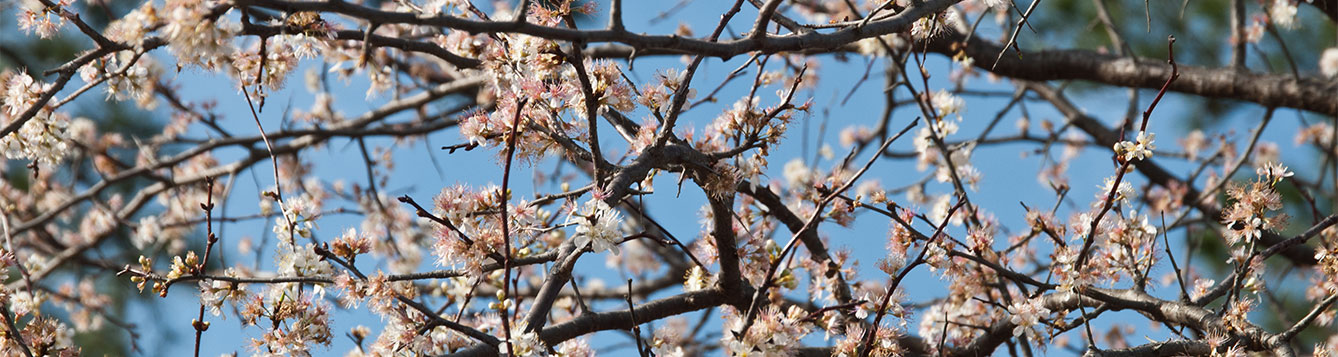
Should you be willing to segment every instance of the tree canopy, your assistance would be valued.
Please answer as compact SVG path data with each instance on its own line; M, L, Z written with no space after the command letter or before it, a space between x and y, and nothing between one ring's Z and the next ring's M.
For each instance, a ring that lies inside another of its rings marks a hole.
M1338 354L1338 213L1338 0L1111 1L891 0L578 1L364 0L176 0L139 2L19 0L0 3L0 132L0 229L0 356L239 354L267 355L658 356L981 356L985 355L1206 356Z

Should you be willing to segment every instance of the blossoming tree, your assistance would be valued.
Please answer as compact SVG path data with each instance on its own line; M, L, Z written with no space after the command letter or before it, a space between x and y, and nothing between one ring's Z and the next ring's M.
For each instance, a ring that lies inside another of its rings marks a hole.
M395 1L173 0L126 5L100 1L20 0L0 7L30 39L6 38L0 82L0 143L7 161L0 184L3 237L0 247L0 355L75 355L98 351L81 336L100 333L131 344L113 355L154 350L137 342L147 324L189 330L196 355L236 352L261 355L637 355L861 356L1022 354L1153 355L1334 354L1338 290L1338 124L1338 1L1234 0L1208 4L1054 0L779 1L759 0L669 4L580 1L399 0ZM1038 169L1036 191L1021 204L987 199L991 171L1010 169L972 156L1020 149ZM75 112L74 108L122 103L168 119L161 130L128 132L110 123L110 111ZM81 49L49 67L23 51L66 40ZM450 169L441 179L399 157L424 145ZM837 108L858 118L833 123L840 142L807 146L827 128L823 113ZM1264 131L1294 129L1295 147L1282 149ZM851 68L864 74L852 83L820 82ZM682 18L677 30L643 33L665 18ZM617 340L634 350L596 351L591 342ZM149 319L118 308L129 302L159 312ZM664 224L681 216L696 209L700 225ZM420 177L417 192L390 184L404 176ZM450 160L483 152L485 161L451 167ZM321 166L351 167L343 178L316 173ZM1088 113L1077 103L1097 95L1104 110ZM240 324L250 335L220 330L223 320ZM260 238L234 232L245 226L264 226ZM1248 129L1213 128L1213 122L1248 123ZM595 258L608 261L609 271L588 268ZM196 74L215 77L212 84L183 79ZM493 185L454 184L481 176ZM372 316L342 325L335 316ZM1191 106L1196 119L1170 115ZM684 7L719 11L696 17ZM709 75L712 64L734 69Z

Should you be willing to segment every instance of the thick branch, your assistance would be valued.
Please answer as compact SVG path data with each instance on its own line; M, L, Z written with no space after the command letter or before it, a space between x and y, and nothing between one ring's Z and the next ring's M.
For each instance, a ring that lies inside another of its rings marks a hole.
M1057 292L1040 298L1045 306L1052 311L1073 311L1081 306L1090 307L1103 307L1111 311L1130 310L1138 312L1153 320L1175 325L1186 326L1202 331L1226 334L1240 339L1253 350L1273 350L1278 343L1273 335L1254 325L1247 325L1237 330L1228 329L1222 317L1207 309L1183 302L1162 300L1134 290L1113 290L1088 287L1084 287L1081 294L1073 292ZM1012 331L1015 326L1010 319L1004 319L989 328L985 334L978 337L967 345L949 352L950 356L979 356L991 354L999 345L1012 338Z
M1013 79L1039 81L1064 80L1083 80L1124 87L1151 89L1161 88L1172 69L1164 60L1143 58L1123 57L1086 50L1049 50L1016 52L1011 49L994 69L989 67L1003 47L998 43L974 37L964 46L959 45L966 36L950 32L927 44L928 51L950 56L957 55L959 47L975 61L976 68ZM1338 115L1338 101L1333 93L1338 93L1338 81L1325 81L1321 78L1250 72L1229 67L1201 67L1179 64L1181 75L1167 90L1205 97L1229 99L1257 103L1265 106L1295 108L1331 115ZM592 48L588 51L591 56L601 58L629 58L633 52L632 46L605 45ZM636 56L676 55L696 52L676 47L636 48ZM853 45L838 48L828 47L807 48L799 51L808 54L854 51Z
M712 214L713 226L712 237L716 244L720 266L720 275L718 281L722 290L728 293L729 297L737 297L741 284L741 275L737 245L737 241L733 227L734 212L733 207L733 194L729 193L722 197L712 197L708 198ZM708 191L708 195L716 195Z
M623 329L632 324L633 311L626 309L614 311L584 314L569 321L545 328L539 334L544 343L550 346L555 346L559 343L579 336L599 331ZM640 322L652 321L720 305L726 300L724 292L718 289L709 289L682 294L648 302L635 308L635 315ZM498 352L497 348L486 345L476 344L467 349L453 353L452 356L467 357L497 356Z
M1004 49L1000 45L976 36L969 40L963 50L969 56L976 59L975 66L999 75L1017 79L1037 81L1060 80L1084 80L1119 86L1152 89L1161 88L1173 69L1164 60L1156 59L1122 57L1085 50L1043 50L1018 53L1012 50L993 69L989 68L993 57ZM1326 81L1317 78L1255 73L1230 67L1214 68L1179 65L1181 75L1167 90L1213 98L1222 98L1254 102L1265 106L1297 108L1329 115L1338 115L1338 103L1334 93L1338 93L1338 81ZM930 50L951 56L957 52L956 45L964 39L961 34L948 34L929 44Z
M810 32L801 35L781 36L768 36L762 39L742 39L716 42L699 39L686 38L675 35L643 35L616 29L584 30L543 26L534 24L497 21L483 21L451 16L439 16L423 17L413 13L384 11L347 2L313 2L258 0L240 0L235 5L264 7L290 11L313 11L338 13L382 24L411 24L444 27L474 33L521 33L554 40L575 41L589 43L618 42L642 49L665 49L680 50L711 57L730 58L737 55L755 51L770 53L826 48L834 49L867 38L906 31L919 18L942 11L961 0L930 0L911 7L887 19L871 22L866 26L848 28L829 33Z

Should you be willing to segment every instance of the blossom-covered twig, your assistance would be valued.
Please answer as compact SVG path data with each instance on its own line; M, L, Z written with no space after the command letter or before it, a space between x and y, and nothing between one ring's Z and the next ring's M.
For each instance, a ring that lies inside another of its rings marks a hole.
M926 254L937 243L937 239L948 225L953 213L954 213L965 204L965 200L959 200L949 211L943 222L937 225L934 232L925 243L924 247L914 260L899 272L892 280L877 307L875 317L871 326L860 339L861 343L857 351L858 356L868 356L872 351L873 339L883 317L886 313L891 298L902 281L913 269L924 263Z
M502 299L513 299L510 293L513 291L511 274L512 270L512 246L508 216L510 196L509 185L513 159L515 154L521 120L524 108L528 102L528 97L517 103L514 116L511 122L510 133L507 142L506 159L503 174L503 183L498 194L501 199L500 209L501 213L501 227L503 238L503 269L502 284L503 290ZM515 355L511 326L510 316L514 314L503 304L500 310L502 325L506 340L506 347L509 355ZM524 14L518 14L518 21L523 21ZM516 311L520 308L517 302ZM528 0L523 3L528 4Z
M13 340L20 346L21 350L26 357L33 357L32 351L31 351L21 330L19 330L14 322L15 318L6 305L0 305L0 315L3 319L9 335L13 336Z
M1202 353L1250 350L1290 354L1302 331L1328 319L1332 307L1333 216L1319 211L1328 176L1291 178L1312 207L1314 224L1299 236L1281 237L1282 215L1261 217L1284 203L1273 187L1293 174L1276 163L1260 168L1257 189L1228 189L1230 206L1218 208L1212 197L1224 180L1200 192L1193 183L1214 164L1238 166L1279 154L1258 127L1244 156L1226 141L1209 157L1198 156L1213 141L1196 132L1185 138L1182 152L1155 152L1199 167L1184 180L1148 159L1155 150L1147 119L1165 92L1229 99L1333 114L1326 79L1245 71L1239 67L1192 67L1133 57L1099 0L1096 16L1111 33L1114 55L1082 50L1021 51L1007 32L991 40L976 30L990 14L1014 16L1014 34L1047 12L994 0L865 1L840 4L748 0L758 12L745 33L725 32L744 1L730 2L704 37L685 25L672 33L636 34L624 26L623 2L611 0L607 27L577 28L575 19L601 10L594 2L521 3L484 12L468 2L376 4L258 0L206 4L175 0L107 11L108 25L84 23L68 1L42 0L18 14L22 30L84 38L89 48L36 80L24 71L0 73L6 156L33 162L23 181L0 180L7 241L0 271L15 265L24 279L4 284L6 331L23 339L0 343L0 353L78 351L61 337L69 328L44 309L65 308L77 334L96 329L101 317L132 332L129 321L108 314L88 272L124 275L140 290L151 281L160 295L179 282L199 282L201 311L194 324L200 351L206 306L221 315L227 301L245 325L266 325L255 352L301 355L330 340L332 306L319 297L333 284L345 310L365 304L386 323L373 343L365 326L349 332L361 354L589 355L585 334L633 326L640 354L712 353L985 356L1006 345L1031 355L1034 345L1059 344L1083 327L1088 344L1102 343L1092 326L1115 311L1134 311L1175 332L1173 339L1088 354L1127 354L1172 349ZM443 150L482 150L497 155L502 187L452 186L424 208L402 193L414 211L394 209L376 175L393 172L399 152L444 134L456 127L466 141ZM970 161L971 150L1017 147L1043 165L1038 179L1056 195L1048 212L1023 199L1024 227L967 194L982 177ZM1157 234L1168 256L1176 243L1169 234L1219 229L1226 216L1225 239L1238 244L1234 270L1221 283L1203 275L1198 258L1219 259L1210 251L1190 249L1196 264L1170 256L1180 299L1149 296L1151 275L1158 271ZM1062 89L1026 80L1074 80L1122 88L1132 93L1127 117L1136 115L1137 88L1160 89L1137 132L1112 131L1064 97ZM1314 307L1303 321L1275 334L1248 321L1253 305L1280 292L1261 281L1266 259L1281 254L1296 266L1282 278L1318 279L1306 292ZM239 134L214 102L187 97L171 69L227 73L243 86L259 134ZM172 115L160 132L110 131L99 113L69 112L67 106L106 85L109 100L132 100L143 109L164 101ZM1088 209L1064 210L1071 184L1065 172L1086 147L1113 148L1117 172ZM846 227L889 218L888 254L876 266L892 276L889 287L858 278L864 265L822 220ZM678 200L702 204L703 226L662 226L648 205L668 174L706 194ZM281 129L260 127L259 109L308 59L322 63L302 81L315 98L309 109L286 108ZM370 188L313 175L316 152L342 141L359 146ZM235 179L259 168L269 159L276 186L259 198L260 213L213 211L214 195L229 197ZM877 62L887 65L882 116L825 118L858 91ZM218 246L225 223L271 217L278 200L278 259L272 273L261 268L272 235ZM1011 97L973 140L952 139L971 97ZM818 112L823 118L813 150L804 123L802 157L785 164L784 181L770 178L788 129ZM914 105L932 125L917 135L914 152L891 148L893 112ZM830 62L863 55L865 75L820 108ZM630 277L626 289L602 287L577 264L603 251ZM942 279L947 295L909 302L902 277L925 265ZM935 172L897 176L892 190L862 176L873 162L909 159ZM1324 174L1332 164L1335 128L1319 121L1302 129L1295 141L1320 152ZM205 256L178 255L169 272L157 273L151 259L185 251L190 226L206 223ZM370 109L353 115L332 82L366 76ZM322 244L316 221L335 211L360 216L362 224ZM631 63L642 56L682 57L685 62L642 83ZM1272 40L1294 22L1294 3L1279 0L1265 10ZM514 205L513 177L527 163L555 168L535 173L535 192ZM110 245L147 252L137 267L91 253ZM602 150L597 114L627 143L624 153ZM694 117L735 91L740 99L704 127ZM1013 81L1013 90L975 90L966 80L984 75ZM256 262L209 273L225 251L254 255ZM654 331L635 331L650 322L704 310L693 328L675 318ZM714 316L726 321L720 343L698 341ZM848 156L833 157L827 128L838 123ZM800 343L818 329L834 340L831 348L805 348ZM1181 217L1158 230L1148 222L1149 210ZM1067 119L1055 124L1033 107L1040 101ZM73 271L80 291L44 286L62 280ZM691 83L720 82L705 98L696 98ZM862 169L854 161L877 141L883 145ZM1144 198L1133 190L1137 174L1154 185ZM622 299L627 308L599 311L597 301ZM1020 114L1016 133L1002 133L1002 119ZM1101 289L1097 283L1133 279L1128 289ZM384 149L365 147L375 136L395 140ZM952 57L946 76L930 54ZM362 274L362 264L373 264L395 273ZM1328 77L1338 69L1325 55L1320 72ZM732 73L710 78L716 59ZM911 225L914 220L935 227L929 237ZM222 174L230 177L222 192L211 186ZM1203 307L1227 295L1221 312ZM909 267L905 252L914 247L922 250ZM296 233L313 241L302 248L292 243ZM783 245L771 239L778 231L792 234ZM931 90L930 76L952 82ZM742 91L735 79L754 69ZM65 90L76 72L85 84ZM330 211L331 200L356 204ZM1115 348L1122 329L1105 338ZM918 336L909 326L922 313ZM19 63L36 63L4 50Z
M880 155L873 155L868 161L838 188L827 194L817 206L813 213L806 221L803 227L795 232L785 246L770 263L767 272L764 276L763 284L757 291L750 300L750 304L743 324L735 334L744 336L750 328L760 306L759 305L767 290L776 284L773 279L780 268L781 264L795 247L804 231L815 228L817 223L822 216L826 205L831 203L841 193L849 189L874 164ZM884 141L875 152L881 152L912 128L918 125L919 117L912 121L896 135Z
M206 235L206 246L204 255L199 264L192 267L192 275L198 276L202 274L207 266L213 249L219 238L214 234L212 214L214 206L213 197L215 179L211 177L205 179L206 193L206 202L200 203L200 207L205 213ZM205 305L202 301L198 311L198 317L191 324L195 332L194 355L199 357L201 344L202 334L209 328L210 323L204 320Z

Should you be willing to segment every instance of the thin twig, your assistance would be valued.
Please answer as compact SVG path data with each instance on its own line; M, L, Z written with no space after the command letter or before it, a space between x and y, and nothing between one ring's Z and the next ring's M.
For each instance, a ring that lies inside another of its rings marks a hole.
M503 299L516 299L515 305L519 306L519 300L511 296L512 288L511 274L512 266L511 242L509 226L508 207L510 193L509 188L509 180L512 169L512 165L518 138L520 123L524 108L529 98L523 98L516 105L509 138L508 138L502 186L500 193L501 226L503 237L503 260L504 272L502 284L503 288ZM510 325L510 314L505 304L501 304L502 325L506 341L508 354L514 356L514 345Z
M266 146L272 165L275 188L274 198L279 204L288 228L288 244L295 244L295 223L292 216L288 213L294 208L288 206L283 200L282 182L280 178L279 169L273 143L269 139L258 116L256 108L251 99L248 91L243 88L242 92L245 98L261 137Z
M204 273L211 255L212 247L220 240L214 233L212 223L212 212L214 207L213 200L213 191L215 179L211 177L206 179L206 202L200 204L200 208L205 212L206 236L206 245L205 252L199 264L191 268L192 274L198 276ZM204 320L205 305L202 300L199 308L197 319L193 320L191 324L195 331L194 352L194 357L199 357L203 332L207 330L210 324Z
M781 263L794 249L800 240L800 236L810 229L815 229L818 222L823 215L824 208L834 200L838 195L851 187L876 161L881 155L873 155L870 159L853 175L837 189L828 194L817 206L802 228L794 232L790 240L781 251L770 263L761 287L757 289L753 296L743 324L738 331L731 332L738 336L745 336L752 325L760 308L760 304L768 289L775 285L774 277L779 270ZM884 141L876 152L882 152L892 143L918 124L919 117L910 123L896 135Z
M1022 29L1023 24L1026 23L1029 17L1036 8L1040 1L1041 0L1033 0L1015 27L1007 42L1003 47L996 58L996 59L991 67L992 70L997 68L998 64L1009 48L1016 48L1016 40ZM1021 51L1018 51L1019 56L1021 56Z

